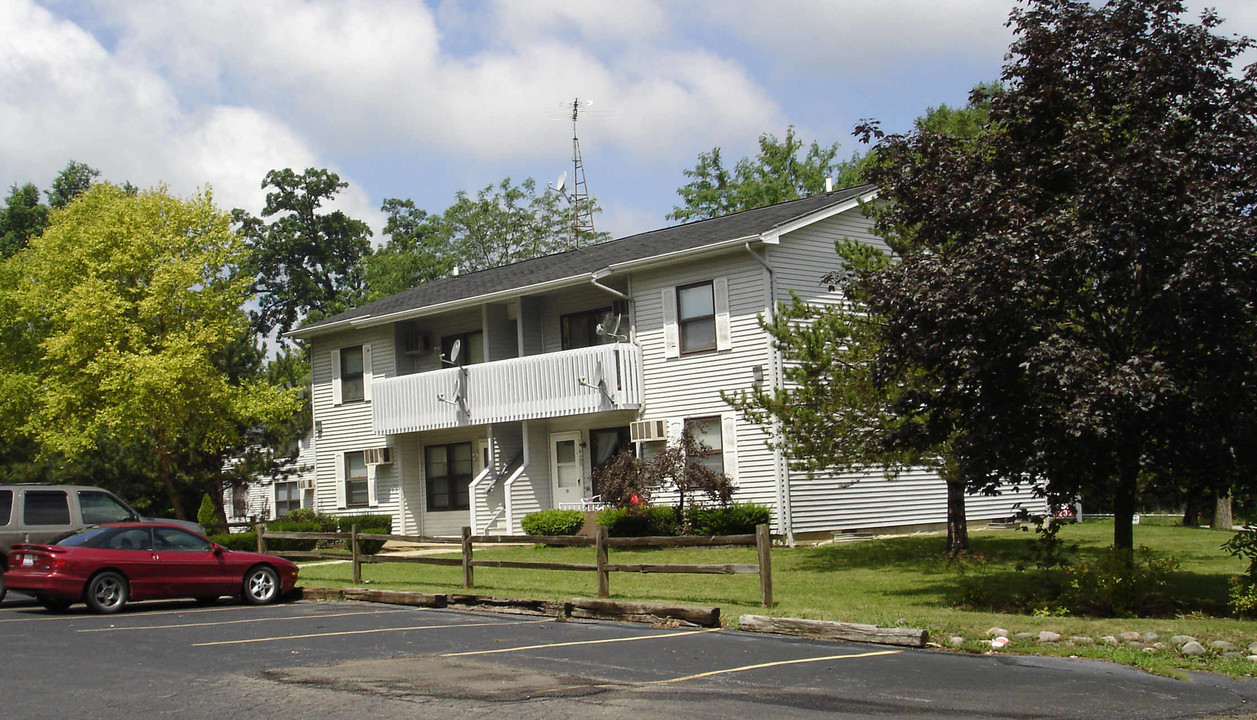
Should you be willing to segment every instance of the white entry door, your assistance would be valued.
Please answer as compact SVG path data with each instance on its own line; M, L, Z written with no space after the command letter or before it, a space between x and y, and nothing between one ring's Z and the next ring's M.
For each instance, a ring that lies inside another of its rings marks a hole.
M579 432L563 432L550 434L550 464L552 483L554 494L554 507L558 508L568 503L581 503L584 496L583 460Z

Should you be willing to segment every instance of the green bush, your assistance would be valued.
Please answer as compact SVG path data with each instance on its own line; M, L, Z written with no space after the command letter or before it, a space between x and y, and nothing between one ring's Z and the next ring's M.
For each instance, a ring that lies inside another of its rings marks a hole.
M210 540L230 550L255 552L257 548L256 532L252 531L238 533L215 533L208 536Z
M754 533L757 525L770 523L771 511L769 507L753 503L736 503L725 507L699 507L691 506L686 509L686 518L690 534L706 536L713 535L737 535Z
M608 536L615 537L672 536L679 534L681 525L676 508L669 506L640 506L627 508L611 508L600 512L596 519L598 525L607 528Z
M521 521L521 526L525 534L541 536L567 536L576 535L584 525L585 519L585 514L578 510L565 510L555 509L530 513L524 516Z
M220 526L216 508L210 495L206 492L203 496L197 515L197 521L202 527L207 528L214 526Z
M308 521L292 520L286 517L266 523L267 533L274 532L303 532L314 533L323 532L322 526L316 521ZM271 538L267 536L266 541L267 550L273 552L296 551L310 551L315 549L318 542L317 540Z
M391 534L392 516L387 514L365 515L342 516L335 518L340 532L351 532L354 524L360 525L360 532L370 534ZM370 555L377 554L386 542L381 540L359 540L359 553Z
M337 517L325 514L321 514L311 509L305 508L298 508L285 515L282 519L286 520L304 522L316 522L320 527L322 532L337 532L339 527Z

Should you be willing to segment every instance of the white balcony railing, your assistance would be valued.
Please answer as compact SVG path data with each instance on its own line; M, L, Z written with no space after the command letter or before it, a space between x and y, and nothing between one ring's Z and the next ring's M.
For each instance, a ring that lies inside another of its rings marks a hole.
M618 343L538 355L376 380L372 385L373 432L382 435L639 408L641 403L641 350L634 344Z

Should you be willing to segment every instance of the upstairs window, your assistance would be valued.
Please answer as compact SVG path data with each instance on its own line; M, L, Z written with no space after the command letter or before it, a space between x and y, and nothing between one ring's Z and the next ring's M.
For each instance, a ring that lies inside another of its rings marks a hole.
M561 329L561 345L563 350L577 349L616 342L615 338L609 334L616 322L616 316L610 306L600 309L562 315L560 319ZM598 334L598 325L603 325L604 334Z
M677 318L681 353L703 352L717 349L715 296L712 281L678 287L676 291L677 295Z
M340 349L340 370L341 396L342 402L358 402L365 400L364 363L364 357L363 346L359 346Z

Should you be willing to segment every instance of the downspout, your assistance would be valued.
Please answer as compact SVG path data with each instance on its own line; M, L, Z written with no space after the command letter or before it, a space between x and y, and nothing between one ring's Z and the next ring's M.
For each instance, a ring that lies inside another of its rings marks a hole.
M787 543L790 547L795 547L790 488L786 475L786 465L781 446L782 429L780 420L774 420L772 429L776 500L780 511L779 516L778 531L785 535ZM743 244L748 253L763 266L768 276L766 315L770 322L775 318L776 295L775 290L775 273L773 269L762 256L754 251L749 241ZM783 377L782 356L769 337L767 342L770 360L770 382L772 387L779 387Z
M590 283L594 286L625 300L631 300L631 296L599 282L599 276L595 275L590 278Z

